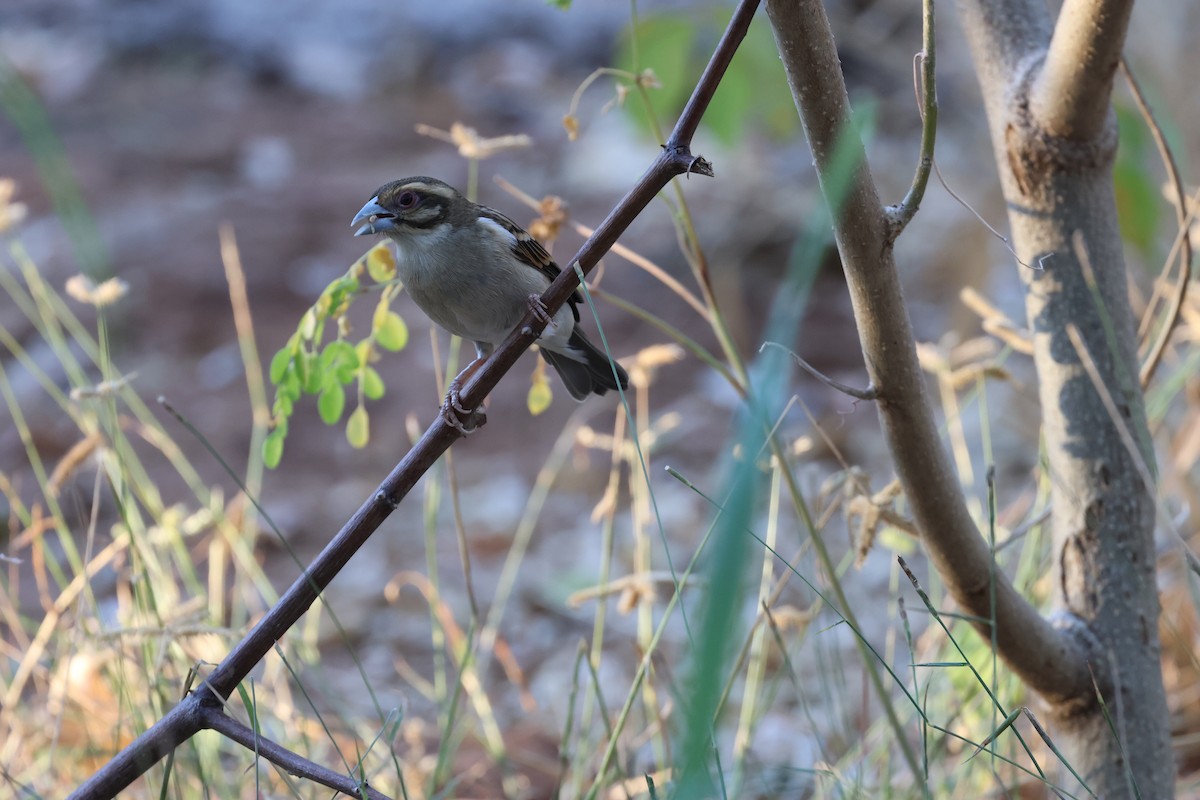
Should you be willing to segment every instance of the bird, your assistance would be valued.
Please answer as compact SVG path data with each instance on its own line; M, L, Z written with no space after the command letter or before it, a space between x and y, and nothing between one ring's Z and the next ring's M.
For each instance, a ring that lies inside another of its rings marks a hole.
M584 301L577 289L552 317L539 297L562 271L544 247L512 220L492 208L472 202L449 184L434 178L419 176L392 181L380 187L352 219L355 236L382 235L394 243L397 254L397 273L413 300L436 325L474 343L477 358L453 380L441 411L449 424L466 433L463 421L477 411L462 408L459 395L464 382L530 312L547 326L537 341L541 354L553 367L570 395L577 401L628 387L628 372L588 339L580 326L579 304Z

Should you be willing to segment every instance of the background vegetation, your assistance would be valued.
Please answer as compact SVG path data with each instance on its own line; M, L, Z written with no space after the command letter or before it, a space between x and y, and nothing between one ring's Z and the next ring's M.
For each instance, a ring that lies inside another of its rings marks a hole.
M607 341L635 379L627 404L568 404L561 391L539 416L527 411L547 386L534 359L526 357L492 398L491 423L421 484L422 502L402 508L231 702L230 713L279 743L394 796L634 796L665 785L702 752L718 766L725 796L1047 793L1038 770L1059 761L1019 708L1038 704L953 612L922 559L880 443L873 410L788 367L790 349L848 384L866 383L813 178L762 18L693 148L714 162L718 178L680 180L605 264L591 291ZM382 55L338 85L361 42L323 55L298 22L281 53L223 31L219 7L181 48L45 18L13 11L21 37L4 40L4 162L19 188L3 202L2 392L11 423L0 436L7 523L0 759L10 785L25 796L61 796L164 713L276 597L434 415L448 349L401 294L394 305L409 332L400 354L373 362L383 394L357 369L336 415L327 399L296 402L280 467L266 474L261 461L272 411L259 352L282 349L306 307L361 254L346 228L355 208L384 179L425 172L454 182L524 223L538 221L562 258L642 169L675 114L727 16L570 9L517 4L485 32L509 32L481 51L427 20L426 51ZM1023 594L1048 605L1045 475L1038 470L1037 399L1020 345L1022 315L1011 256L965 208L936 187L899 249L926 368L940 400L944 434L973 513ZM884 5L833 10L873 162L898 199L909 177L919 126L907 74L921 31L913 10ZM1193 299L1146 404L1162 470L1160 513L1187 540L1196 487L1196 305ZM1145 124L1124 95L1117 186L1136 299L1148 296L1176 233ZM1183 794L1195 788L1197 763L1195 583L1179 547L1163 538L1160 552L1165 671ZM214 734L201 734L148 774L137 792L221 796L322 795ZM969 74L956 81L956 32L943 50L941 165L949 184L994 225L1003 219L997 194L973 179L990 163ZM525 132L534 148L505 150L460 131L454 146L410 133L416 121L447 129L457 120L492 133ZM766 412L786 450L768 454L741 399L754 362ZM1198 147L1179 103L1155 105L1184 164ZM371 293L345 318L349 342L386 328ZM95 44L95 63L65 89L60 55L74 39ZM369 448L343 427L324 431L317 417L345 419L359 403L370 412ZM740 547L710 551L711 525L754 533ZM605 31L604 48L572 47L576 29ZM931 598L928 608L894 557L901 553ZM1173 88L1149 61L1152 92ZM873 673L889 690L882 700L867 689ZM898 742L912 741L919 782ZM716 717L715 737L690 720ZM506 194L491 176L508 175L516 189Z

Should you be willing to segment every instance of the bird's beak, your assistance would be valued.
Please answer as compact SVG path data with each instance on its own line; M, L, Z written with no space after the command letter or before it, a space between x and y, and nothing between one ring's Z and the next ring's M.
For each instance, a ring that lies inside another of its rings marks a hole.
M352 227L362 226L355 232L355 236L360 236L385 233L396 228L395 217L378 203L378 196L366 203L353 219Z

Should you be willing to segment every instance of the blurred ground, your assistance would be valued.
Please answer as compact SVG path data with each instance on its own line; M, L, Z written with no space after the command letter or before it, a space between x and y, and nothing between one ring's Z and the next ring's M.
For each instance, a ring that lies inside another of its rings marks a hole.
M482 163L479 198L525 224L534 216L491 182L499 174L533 196L562 195L575 219L594 227L652 159L657 147L624 112L601 113L613 90L603 78L583 97L581 141L569 143L560 123L574 91L593 69L610 64L629 13L625 4L585 0L562 13L537 0L381 4L367 0L275 4L196 0L164 4L110 0L7 0L0 12L0 52L31 82L43 101L102 235L111 270L132 287L113 317L117 361L147 398L165 394L236 467L249 448L249 408L216 238L219 224L231 223L241 248L259 345L266 358L284 343L307 305L365 249L348 222L377 186L393 178L426 173L465 187L467 167L448 145L413 133L418 122L445 129L458 120L489 136L525 132L535 144ZM686 180L685 189L739 342L749 354L801 219L816 200L809 158L798 133L783 141L754 128L732 149L702 130L694 148L715 163L716 180ZM409 349L380 363L389 395L372 406L373 440L367 451L351 450L339 429L320 425L311 402L295 415L282 466L268 476L263 502L304 561L317 551L405 451L407 415L427 426L438 402L425 318L405 298L399 308L414 331ZM604 487L606 459L570 459L538 527L505 628L548 720L554 717L576 640L590 629L590 611L568 612L561 599L593 578L600 532L586 519ZM574 407L562 391L547 414L532 419L523 405L532 358L527 356L491 398L491 425L455 449L479 597L487 599L535 476ZM974 336L978 322L956 301L960 287L972 286L1021 320L1018 279L1003 247L939 186L931 185L924 209L898 251L919 337L934 341ZM872 164L887 200L901 198L913 170L918 126L909 75L920 34L916 8L894 2L829 4L857 98L878 101ZM414 502L398 511L328 592L388 705L415 701L395 679L393 656L402 651L418 669L429 655L429 615L423 604L386 605L380 589L397 571L425 569L420 505ZM733 397L699 364L689 361L663 369L650 392L655 416L680 411L681 425L659 444L650 464L671 543L690 553L709 511L661 471L667 463L708 487L717 480ZM939 164L948 182L991 222L1004 227L985 126L961 36L948 5L941 13ZM1194 99L1182 76L1196 73L1196 9L1144 2L1136 12L1130 52L1144 80L1173 115L1184 157L1200 157ZM17 129L0 122L0 176L14 176L31 215L21 234L35 261L57 286L80 268ZM866 382L844 290L832 261L818 279L801 334L791 346L832 377L858 386ZM846 456L882 480L890 478L871 409L798 377L795 386ZM1000 417L994 432L997 462L1015 497L1036 457L1036 402L1031 392L1004 388L995 400L1018 411ZM646 305L711 347L712 337L677 299L619 259L609 258L603 286ZM652 207L622 241L687 281L667 209ZM621 357L663 339L647 326L608 307L601 310L612 349ZM75 428L47 407L29 422L50 458L74 444ZM441 582L452 607L466 604L449 517L445 516ZM853 587L866 603L888 591L890 555L877 552ZM0 469L19 472L22 447L7 424L0 425ZM176 431L208 480L233 487L183 431ZM270 572L282 587L297 574L288 556L268 546ZM611 427L611 399L579 409L601 432ZM818 448L810 484L837 468L824 448ZM554 251L565 258L580 242L567 234ZM2 322L20 331L17 315L0 300ZM788 422L798 436L810 427L798 410ZM646 4L643 14L689 5Z

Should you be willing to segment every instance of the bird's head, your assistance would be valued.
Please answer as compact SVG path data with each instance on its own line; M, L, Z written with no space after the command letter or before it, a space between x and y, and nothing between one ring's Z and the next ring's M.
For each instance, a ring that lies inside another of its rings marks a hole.
M441 181L426 177L412 177L391 182L381 187L353 218L352 227L356 227L355 236L382 234L394 239L402 239L436 229L445 222L453 222L456 215L468 213L470 204L456 189Z

